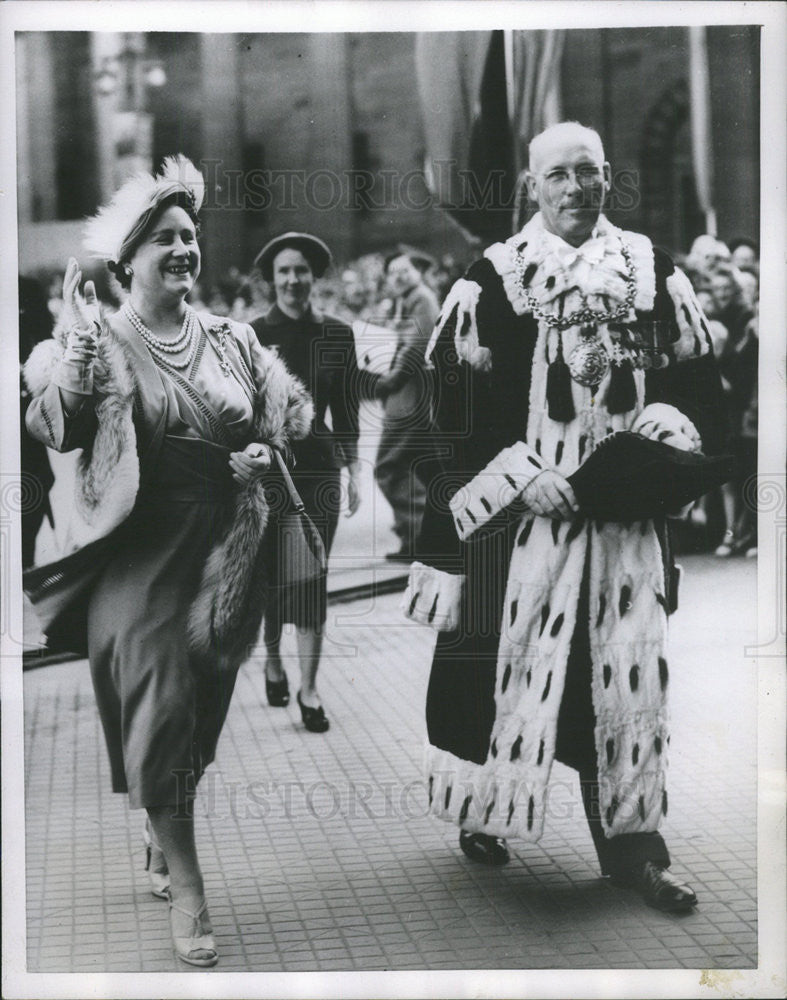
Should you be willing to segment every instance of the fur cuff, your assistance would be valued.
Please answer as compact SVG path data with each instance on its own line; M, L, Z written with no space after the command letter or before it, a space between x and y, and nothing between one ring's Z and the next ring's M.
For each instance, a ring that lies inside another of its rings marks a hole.
M35 345L23 367L24 380L28 390L33 397L41 395L50 383L63 355L63 347L53 338L49 338Z
M701 438L693 422L674 406L663 403L654 403L646 406L632 425L631 430L646 437L663 442L680 450L691 451L700 451L702 447Z
M708 353L712 346L708 327L688 277L677 268L666 280L666 287L674 306L676 320L680 333L680 339L671 346L677 361L681 361L702 356Z
M549 467L539 455L522 440L503 450L482 470L453 496L449 505L452 512L457 533L460 539L465 540L494 516L513 502L537 475Z
M459 625L462 593L465 579L464 575L450 574L418 562L411 565L407 589L400 605L407 618L422 624L429 624L438 631L452 631L457 629Z

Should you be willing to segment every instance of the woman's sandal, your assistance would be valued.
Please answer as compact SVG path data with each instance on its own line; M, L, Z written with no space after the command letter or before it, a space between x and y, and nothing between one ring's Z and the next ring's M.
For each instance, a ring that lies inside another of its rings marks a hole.
M167 863L161 848L153 840L148 819L142 832L146 851L146 870L149 875L151 890L154 897L164 900L169 900L170 896L169 890L170 880Z
M177 956L187 964L200 967L210 967L216 965L218 961L218 955L212 930L206 933L202 933L202 916L207 912L207 903L204 899L198 911L194 913L176 904L170 897L170 917L173 941ZM192 919L192 933L188 936L180 936L175 934L175 930L172 924L172 913L173 909L184 914Z

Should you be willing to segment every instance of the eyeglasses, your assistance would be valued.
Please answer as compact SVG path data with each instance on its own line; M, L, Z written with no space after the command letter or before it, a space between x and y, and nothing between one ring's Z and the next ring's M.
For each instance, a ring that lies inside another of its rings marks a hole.
M575 170L568 168L561 168L552 170L545 175L540 175L547 189L552 192L561 192L578 185L582 188L588 188L603 182L603 175L601 170L594 166L583 166Z

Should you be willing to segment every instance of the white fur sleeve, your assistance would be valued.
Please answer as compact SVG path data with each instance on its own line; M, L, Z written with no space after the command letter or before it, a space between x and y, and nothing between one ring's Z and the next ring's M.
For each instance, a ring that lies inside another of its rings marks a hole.
M472 479L453 496L449 504L458 536L463 541L484 525L494 516L513 502L537 475L550 467L526 442L519 441L498 454Z
M476 314L479 300L482 290L477 282L459 278L453 285L444 302L424 357L428 361L440 335L455 312L454 345L458 358L466 362L478 371L488 371L491 367L491 353L489 349L480 345Z
M436 631L452 631L459 627L461 601L465 576L447 573L416 561L410 568L408 584L400 606L407 618L418 623L431 625Z
M676 320L680 333L679 339L673 346L676 359L681 361L705 355L711 350L710 333L704 316L691 284L686 274L676 267L673 273L666 280L666 287L673 304Z
M652 403L645 407L632 425L631 430L646 437L663 442L680 450L691 451L699 451L702 447L701 438L693 422L674 406L664 403Z

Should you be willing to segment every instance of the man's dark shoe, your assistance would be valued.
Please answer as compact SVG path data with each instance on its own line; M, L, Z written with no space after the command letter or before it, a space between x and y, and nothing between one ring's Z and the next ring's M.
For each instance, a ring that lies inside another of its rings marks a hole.
M459 840L460 846L465 855L475 862L492 866L502 866L509 862L510 856L506 841L502 838L479 833L471 833L461 830Z
M667 912L685 912L697 905L697 897L689 885L680 882L667 868L647 860L631 880L626 880L626 884L639 891L649 906Z

